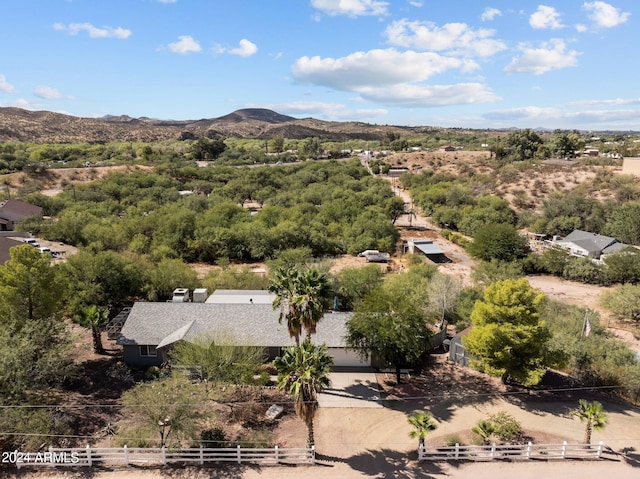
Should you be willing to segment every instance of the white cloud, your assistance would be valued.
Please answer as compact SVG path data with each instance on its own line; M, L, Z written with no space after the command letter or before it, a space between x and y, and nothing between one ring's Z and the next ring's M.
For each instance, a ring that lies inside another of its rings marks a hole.
M549 127L556 127L575 128L575 125L581 125L585 128L594 129L608 129L622 126L627 129L632 121L640 122L640 110L609 110L573 111L565 107L553 108L544 108L533 106L489 112L482 115L486 120L497 121L509 126L516 124L523 126L534 127L542 126Z
M199 42L190 36L185 35L183 36L178 36L179 40L177 42L169 43L167 48L172 52L180 54L186 54L200 52L201 48Z
M491 7L486 7L481 16L481 19L483 22L490 21L494 20L495 17L503 15L502 14L502 12L498 9Z
M267 108L283 114L300 117L312 117L337 121L346 119L351 120L361 120L365 121L373 118L382 116L387 114L388 110L382 108L370 109L348 109L343 103L334 103L310 101L294 101L294 102L271 104L250 104L245 106L248 108Z
M531 73L539 75L547 72L553 70L576 66L580 53L574 50L567 50L564 40L558 39L553 39L548 42L543 42L539 48L534 48L526 44L519 44L519 50L523 53L519 57L515 57L509 65L503 70L507 73Z
M177 0L156 0L157 2L165 4L172 4L177 2Z
M15 89L11 84L7 82L6 78L4 75L0 74L0 92L8 93L12 93Z
M595 100L590 100L578 102L574 102L570 103L571 105L582 106L599 106L622 105L631 105L640 104L640 98L625 99L621 98L615 98L617 99Z
M560 15L554 7L539 5L537 11L530 16L529 22L531 27L535 29L558 29L563 28L560 18Z
M357 52L341 58L302 57L297 60L292 68L293 75L299 82L318 84L344 91L358 91L363 87L372 85L383 86L423 81L434 75L453 69L458 69L464 72L471 71L479 67L474 61L442 56L432 52L416 52L412 51L400 52L392 48L383 50L378 49L365 52Z
M65 97L59 91L51 87L45 86L38 86L34 91L34 95L40 98L45 99L59 99Z
M344 15L353 17L369 15L378 16L387 14L388 2L376 0L310 0L313 7L331 16Z
M118 27L114 28L108 26L104 26L100 28L96 27L90 23L72 23L68 25L65 25L61 23L55 23L53 26L54 30L61 31L65 31L71 35L76 35L82 31L87 32L90 38L107 38L126 39L132 34L131 30Z
M449 23L440 27L430 22L411 21L403 19L391 23L385 31L389 44L426 51L446 51L452 54L462 54L485 57L490 56L507 48L503 41L490 38L495 34L495 30L485 29L474 30L464 23Z
M588 27L586 25L582 24L576 24L575 27L577 32L582 33L586 32L588 29Z
M500 98L484 85L479 83L461 83L452 85L426 85L404 84L387 87L366 87L359 90L362 97L368 100L391 106L414 107L435 107L496 101Z
M246 57L254 55L258 50L257 46L249 40L245 39L241 39L237 48L231 49L229 50L229 54L237 55L242 57Z
M632 13L627 12L623 12L619 9L603 1L596 1L592 2L585 2L582 7L589 12L588 17L600 27L605 28L610 28L626 22Z
M414 7L419 8L423 6L424 5L422 1L409 1L409 4Z

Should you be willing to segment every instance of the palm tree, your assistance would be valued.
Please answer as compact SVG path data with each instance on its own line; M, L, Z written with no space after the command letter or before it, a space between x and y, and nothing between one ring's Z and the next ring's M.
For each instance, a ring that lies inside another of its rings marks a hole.
M273 304L274 309L280 309L279 322L286 318L289 335L295 339L296 345L299 345L299 338L304 327L308 340L316 331L316 326L327 309L327 303L331 296L331 291L328 280L325 274L313 269L302 271L296 268L278 269L272 279L269 287L269 291L276 294Z
M591 444L591 435L593 430L600 431L604 429L608 421L608 417L601 403L597 401L590 402L580 398L578 409L572 411L571 414L579 418L581 422L586 422L584 441L585 444Z
M408 419L409 424L414 428L409 435L412 439L419 438L419 448L422 449L425 447L425 438L428 433L436 429L437 425L430 413L423 411L415 411Z
M104 354L105 351L101 339L101 330L107 323L109 319L109 313L107 309L99 307L95 305L92 305L80 311L80 312L76 319L77 323L92 330L93 347L95 354Z
M306 331L307 340L311 338L311 334L315 334L317 325L327 310L327 305L332 293L328 280L325 274L315 269L311 269L303 272L299 276L299 282L298 293L301 297L300 305L301 319L302 326Z
M287 321L287 327L290 337L294 338L296 345L299 345L299 338L302 331L300 312L298 307L299 299L297 294L298 270L293 268L277 269L270 282L269 291L276 294L273 304L274 309L280 309L279 322L282 323L283 319Z
M278 389L285 392L293 397L297 415L305 422L308 430L307 446L312 447L315 443L313 421L318 407L317 394L329 386L330 382L328 375L333 359L328 355L326 345L315 346L307 338L301 345L293 346L286 349L282 357L274 359L274 365L278 372Z
M478 420L477 425L472 428L472 432L478 436L482 440L483 444L490 444L495 437L496 431L496 426L493 420L488 419Z

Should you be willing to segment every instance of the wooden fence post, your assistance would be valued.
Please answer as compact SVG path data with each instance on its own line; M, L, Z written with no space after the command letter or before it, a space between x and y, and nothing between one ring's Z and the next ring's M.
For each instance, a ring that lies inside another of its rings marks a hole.
M200 448L200 465L204 465L203 445L201 443Z
M237 460L238 464L241 464L242 460L241 455L241 447L239 443L237 446Z
M125 466L129 466L129 460L128 449L127 445L124 445L123 449L124 449Z
M163 466L165 466L167 465L166 454L166 450L164 444L161 449L161 453Z
M604 445L603 441L599 441L598 446L597 453L597 457L600 458L603 450L603 445Z
M458 443L455 444L455 448L454 459L456 459L456 461L459 457L459 450L460 444Z
M92 467L92 460L91 453L91 449L89 445L86 445L87 462L89 467Z
M494 457L496 446L496 444L494 443L492 443L490 455L491 458L495 458Z
M315 464L315 455L316 457L315 448L315 444L311 446L311 463L314 464Z
M48 451L49 449L50 459L51 464L55 466L56 464L55 460L54 462L53 450L53 446L51 445L50 444Z
M566 458L566 454L567 442L565 441L563 441L562 452L562 458L564 459Z
M530 440L527 445L526 455L527 459L530 459L531 457L532 442Z
M274 448L275 456L275 464L278 464L279 462L279 454L278 445L276 444Z

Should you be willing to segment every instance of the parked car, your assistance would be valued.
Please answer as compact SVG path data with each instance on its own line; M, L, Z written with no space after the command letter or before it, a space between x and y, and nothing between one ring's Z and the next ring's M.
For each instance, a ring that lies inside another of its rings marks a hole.
M39 242L34 238L27 238L22 240L23 243L28 244L32 246L37 247L39 248L40 246Z

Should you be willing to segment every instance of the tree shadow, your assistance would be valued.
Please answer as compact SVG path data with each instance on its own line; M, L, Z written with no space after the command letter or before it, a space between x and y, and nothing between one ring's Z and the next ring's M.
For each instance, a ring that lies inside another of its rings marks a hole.
M447 360L446 355L442 354L434 354L429 356L418 372L416 370L407 382L398 384L387 382L383 384L383 405L392 409L405 412L427 408L437 420L441 422L450 420L456 409L464 406L484 404L495 402L499 397L504 388L493 378Z
M640 468L640 453L638 453L634 447L627 447L629 448L624 448L619 452L611 451L615 454L621 456L624 462L632 467L636 468Z
M591 389L586 388L573 379L551 371L544 376L542 381L534 388L527 388L515 385L508 386L503 396L506 401L533 414L540 415L550 414L555 416L567 418L571 417L571 412L577 408L579 399L601 402L607 412L628 415L630 411L639 412L640 408L609 394L605 390Z
M385 478L404 478L408 479L427 478L434 478L440 475L447 475L444 469L438 464L430 462L424 462L422 463L417 461L417 451L408 454L404 452L387 449L380 450L368 450L364 452L353 456L344 460L352 469L365 474L370 477Z

